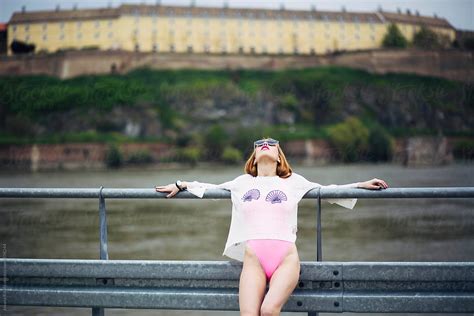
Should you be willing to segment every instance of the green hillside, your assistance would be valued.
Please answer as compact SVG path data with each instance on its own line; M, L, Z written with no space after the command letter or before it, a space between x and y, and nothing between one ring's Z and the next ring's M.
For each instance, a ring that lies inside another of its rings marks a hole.
M0 143L67 142L98 141L102 142L133 141L162 141L176 144L184 148L191 145L204 146L209 150L222 150L225 146L245 150L250 139L266 135L281 139L321 138L331 140L335 145L350 136L357 135L369 141L378 135L386 139L399 136L435 134L472 136L474 123L474 89L472 85L437 78L400 74L375 75L362 71L339 67L319 67L302 70L262 71L242 70L237 71L163 70L138 69L125 75L107 75L85 76L64 80L44 76L0 77L0 102L2 122L0 133ZM356 146L364 146L363 140Z

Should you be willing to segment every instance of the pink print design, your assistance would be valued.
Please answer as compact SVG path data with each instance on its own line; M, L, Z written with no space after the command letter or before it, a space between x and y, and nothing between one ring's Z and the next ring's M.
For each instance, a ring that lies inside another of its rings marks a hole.
M268 193L265 200L272 203L272 204L276 203L280 203L283 201L287 201L287 197L285 193L279 190L273 190Z
M260 195L260 191L257 189L252 189L248 191L244 194L244 195L242 199L245 203L247 201L251 202L250 201L259 199Z

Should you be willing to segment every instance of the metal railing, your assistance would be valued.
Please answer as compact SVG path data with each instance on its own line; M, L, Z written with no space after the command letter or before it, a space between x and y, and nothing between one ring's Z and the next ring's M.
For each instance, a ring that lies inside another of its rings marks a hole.
M117 189L100 187L99 189L67 188L0 188L0 198L99 198L100 260L34 259L5 258L7 284L5 288L7 301L12 305L91 307L93 315L104 315L104 308L142 308L200 310L238 310L238 286L242 263L231 261L184 261L108 260L107 241L107 222L105 198L127 199L166 198L167 193L157 192L153 189ZM392 188L381 190L322 188L313 189L302 198L317 199L317 255L316 262L301 262L300 281L282 311L306 312L312 316L321 311L330 312L474 312L474 262L322 262L321 199L337 198L474 198L474 187L435 187L431 188ZM225 190L211 189L205 192L203 199L230 199L231 192ZM183 198L200 199L185 190L172 198Z

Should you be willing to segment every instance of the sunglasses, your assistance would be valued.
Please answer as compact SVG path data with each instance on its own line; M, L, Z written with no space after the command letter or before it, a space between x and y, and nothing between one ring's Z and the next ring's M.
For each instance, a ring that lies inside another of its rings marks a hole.
M261 139L254 142L254 148L260 147L264 145L263 144L267 143L270 146L277 146L275 145L279 143L279 141L271 138L267 139Z

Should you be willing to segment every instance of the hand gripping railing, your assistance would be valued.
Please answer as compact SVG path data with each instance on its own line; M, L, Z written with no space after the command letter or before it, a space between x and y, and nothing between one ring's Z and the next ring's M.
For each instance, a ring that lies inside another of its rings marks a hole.
M104 315L104 308L145 308L195 310L238 310L238 286L242 263L230 261L178 261L108 260L107 245L107 227L105 198L166 198L167 193L157 192L153 189L117 189L100 187L99 189L65 188L0 188L0 198L99 198L100 236L100 260L36 259L3 258L6 283L4 287L6 301L12 305L91 307L94 315ZM328 312L474 312L474 262L322 262L321 209L321 199L332 198L474 198L474 187L438 187L434 188L392 188L381 190L322 188L311 190L303 198L317 198L317 262L301 262L300 282L281 311L307 312L312 316L321 311ZM230 199L230 191L211 189L205 192L203 199ZM174 198L198 198L186 191L177 194Z

